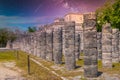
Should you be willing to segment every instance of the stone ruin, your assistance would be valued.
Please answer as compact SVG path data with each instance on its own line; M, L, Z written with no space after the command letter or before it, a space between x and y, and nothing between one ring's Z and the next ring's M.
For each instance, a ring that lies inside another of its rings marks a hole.
M98 72L97 59L97 37L96 22L96 16L93 14L87 14L85 15L84 16L84 25L83 23L84 31L84 36L83 34L84 42L84 76L89 77L97 77Z
M112 29L110 24L108 23L107 22L104 26L103 24L102 32L97 32L96 27L96 18L95 14L85 14L84 17L84 23L82 24L83 28L83 31L76 31L75 26L76 28L76 26L75 22L64 22L66 21L58 22L54 22L54 23L49 25L45 25L42 29L33 33L28 33L24 35L20 38L13 42L13 47L16 48L16 47L21 49L19 50L21 50L34 55L43 59L50 61L54 61L54 64L58 65L63 63L63 56L65 60L65 68L68 70L74 70L76 67L76 60L79 60L80 58L80 53L83 52L84 54L84 76L87 77L97 77L98 75L98 59L101 60L102 60L103 67L105 67L112 68L112 64L113 62L116 63L120 62L120 31L117 29Z

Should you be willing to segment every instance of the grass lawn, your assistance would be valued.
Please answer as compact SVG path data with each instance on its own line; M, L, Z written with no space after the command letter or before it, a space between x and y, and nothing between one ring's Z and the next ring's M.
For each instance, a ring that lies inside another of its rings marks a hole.
M28 75L27 70L28 70L27 65L27 54L21 51L19 51L19 58L17 61L16 56L14 51L3 51L5 52L0 52L0 62L7 61L15 61L16 62L16 66L23 70L24 70L23 75L23 76L28 78L28 80L60 80L62 79L58 77L53 74L51 74L51 72L43 68L35 63L31 61L30 60L31 68L31 73L32 74Z
M8 61L15 60L16 59L14 51L1 51L0 54L0 61Z
M111 68L103 68L102 65L102 61L100 59L98 62L98 70L101 72L105 72L109 74L119 74L120 76L120 63L115 63L111 64L114 66Z
M28 75L27 70L28 70L27 65L27 53L20 51L18 53L18 57L14 51L6 51L4 52L0 52L0 61L13 61L13 60L15 61L17 66L21 69L24 70L23 75L29 79L27 80L61 80L60 77L57 76L53 74L49 71L42 67L32 61L30 61L31 67L30 66L31 73L32 74ZM76 68L76 69L72 71L68 71L64 68L64 64L58 65L57 66L61 67L61 69L56 70L51 67L51 66L55 66L53 62L47 61L40 58L36 57L32 55L30 55L30 57L38 61L43 65L50 69L50 70L54 71L58 74L62 76L67 78L72 77L79 76L79 75L83 76L83 71L79 71L82 66L83 69L84 62L83 64L83 59L81 59L76 62L77 66L79 66L79 68ZM115 63L113 64L113 68L111 69L102 68L102 62L100 61L98 61L98 70L101 72L105 72L109 74L120 74L120 63ZM83 53L82 56L83 58Z

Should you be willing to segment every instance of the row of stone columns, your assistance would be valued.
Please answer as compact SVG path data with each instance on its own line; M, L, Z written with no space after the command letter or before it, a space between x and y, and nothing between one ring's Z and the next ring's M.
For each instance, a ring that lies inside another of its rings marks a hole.
M75 69L76 65L76 60L78 60L80 56L81 41L81 37L79 33L75 33L75 23L73 22L62 22L64 23L59 23L51 25L49 28L44 28L40 31L27 35L23 36L23 38L21 38L20 45L21 50L32 54L42 58L43 59L50 61L54 61L55 64L62 64L62 59L64 55L65 62L65 66L67 70L71 70ZM84 16L84 20L83 29L84 27L83 34L83 39L84 47L82 44L84 51L84 75L87 77L97 77L98 70L97 61L98 59L102 59L102 61L103 67L107 67L111 68L112 66L112 62L119 62L120 58L120 46L117 45L120 44L120 35L119 30L115 29L112 30L111 25L107 23L108 24L103 25L102 32L103 33L97 33L96 26L96 16L93 14L85 14ZM54 28L52 27L51 26L54 26Z
M62 58L64 54L65 64L65 66L67 70L72 70L76 68L76 60L78 60L80 55L80 35L79 33L75 33L75 23L73 22L66 22L62 23L62 26L54 24L53 26L57 26L56 27L49 29L51 28L46 29L42 29L40 32L36 32L32 34L30 34L30 36L27 36L27 40L25 35L23 39L22 37L22 40L20 44L22 45L21 48L24 51L28 52L42 58L43 59L51 61L54 61L55 64L62 64ZM85 15L84 33L84 68L84 72L86 77L96 77L97 75L97 33L95 27L96 23L95 18L96 20L95 15L89 14L91 15ZM30 52L29 51L30 49Z
M55 64L62 64L63 60L62 62L63 54L64 56L65 62L65 66L67 70L70 70L75 69L76 65L75 56L75 23L73 22L65 22L61 24L64 24L64 27L62 27L57 24L53 25L56 26L56 27L55 28L51 28L51 27L47 29L43 28L41 31L29 34L24 35L22 39L21 37L21 42L19 44L21 45L20 49L26 52L42 58L43 59L50 61L54 61ZM63 46L63 42L64 44L64 49ZM58 28L57 26L59 26ZM77 54L79 54L78 52ZM64 54L63 53L64 51Z

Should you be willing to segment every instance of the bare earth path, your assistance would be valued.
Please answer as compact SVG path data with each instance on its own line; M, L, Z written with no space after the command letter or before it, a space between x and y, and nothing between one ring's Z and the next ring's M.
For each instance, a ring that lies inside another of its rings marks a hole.
M21 73L10 68L16 67L14 65L14 63L6 62L8 63L0 63L0 80L26 80L22 78L20 74Z

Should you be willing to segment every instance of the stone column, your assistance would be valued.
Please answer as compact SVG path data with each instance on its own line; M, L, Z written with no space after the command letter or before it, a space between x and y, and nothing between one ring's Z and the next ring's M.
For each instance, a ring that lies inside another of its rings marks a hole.
M67 70L71 70L75 69L76 65L75 54L75 23L73 22L66 22L64 27L63 28L63 37L64 45L64 49L63 49L65 53L64 52L65 60L65 66Z
M31 54L35 53L34 52L34 45L33 47L34 43L34 36L35 35L31 34Z
M56 26L56 28L54 28L53 35L53 48L54 62L56 64L62 64L62 28L60 28Z
M102 63L103 67L110 68L112 67L112 32L111 25L109 23L105 23L107 24L103 25L102 32Z
M40 56L41 58L42 48L42 31L40 31L39 39L39 43L41 44L39 44L40 48L39 47Z
M30 53L30 35L28 33L26 39L27 45L26 43L27 53Z
M112 29L112 62L114 63L118 63L119 61L119 29Z
M83 31L81 31L80 34L80 41L81 39L80 44L80 52L83 52L84 48L84 44L83 35Z
M84 29L84 52L83 50L84 54L84 76L87 77L94 78L92 77L97 77L98 72L97 59L97 38L96 23L96 18L95 14L85 14L84 17L84 27L83 25Z
M37 54L37 37L35 32L34 34L34 45L33 43L34 49L34 53L33 53L35 57Z
M41 52L40 55L41 53L41 58L44 59L46 59L46 31L44 29L41 33L41 44L40 42L41 46L40 49L41 47Z
M119 63L120 61L120 30L119 32Z
M75 54L76 60L79 60L80 58L80 35L81 34L77 33L75 35Z
M46 59L50 61L53 61L53 30L49 28L49 29L46 30L46 50L47 48L46 52L47 50L46 55Z
M37 32L36 36L37 34L37 57L40 57L40 32Z
M102 60L102 45L101 41L102 37L102 33L100 32L98 32L97 35L97 45L98 55L98 59L101 60Z

